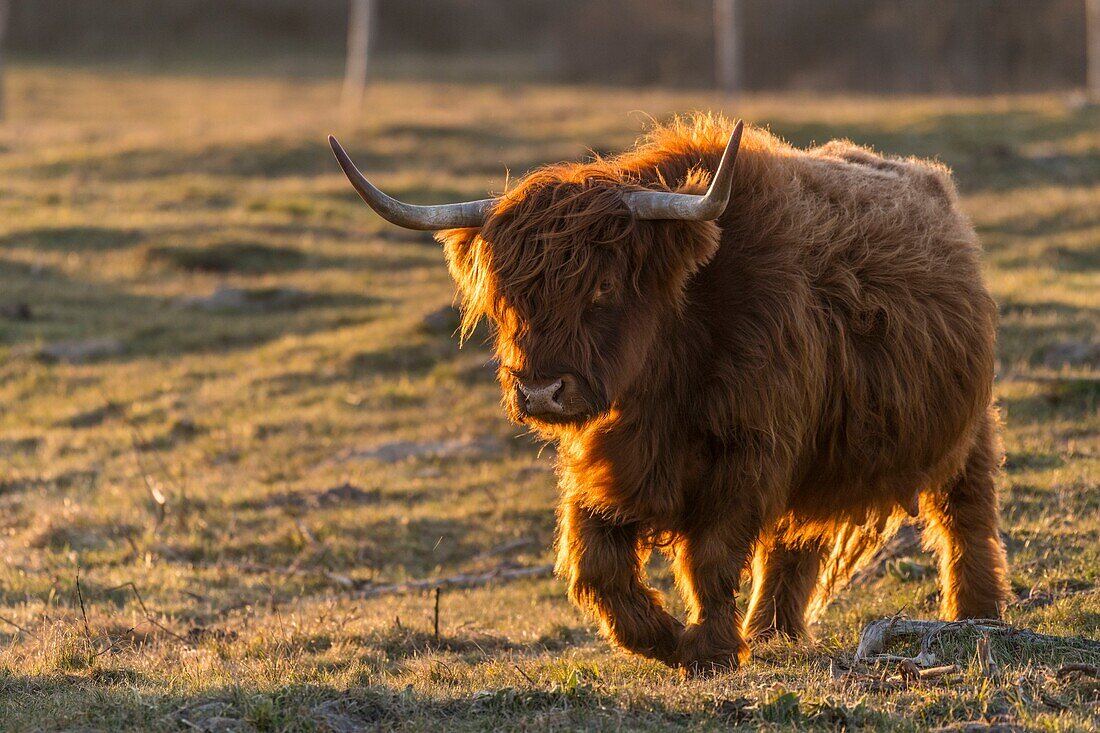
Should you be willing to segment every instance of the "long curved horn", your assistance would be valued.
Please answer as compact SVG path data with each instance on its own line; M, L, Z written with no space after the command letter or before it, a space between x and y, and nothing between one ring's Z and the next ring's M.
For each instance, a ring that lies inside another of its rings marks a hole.
M717 170L714 174L710 187L704 195L683 194L657 191L632 191L624 194L624 200L636 219L649 220L712 220L718 218L726 208L731 192L734 166L743 132L743 122L739 120L735 125Z
M482 226L496 199L489 199L444 205L424 206L408 204L397 200L385 194L366 179L334 136L330 135L328 139L337 160L354 188L366 204L387 221L408 229L428 231Z

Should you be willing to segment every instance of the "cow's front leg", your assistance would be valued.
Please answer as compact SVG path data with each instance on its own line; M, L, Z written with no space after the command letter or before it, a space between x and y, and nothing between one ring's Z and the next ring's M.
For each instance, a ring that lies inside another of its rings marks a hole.
M681 637L678 652L679 661L686 674L705 674L734 669L749 657L748 647L740 633L741 619L736 604L736 595L742 572L747 564L755 533L746 532L743 528L720 524L712 524L683 534L674 547L676 576L688 610L688 623Z
M675 666L677 644L682 625L665 611L660 594L646 585L643 564L644 554L639 541L639 530L636 525L615 523L603 518L576 502L567 499L561 511L558 544L557 574L568 582L570 599L599 618L604 633L612 642L628 651Z

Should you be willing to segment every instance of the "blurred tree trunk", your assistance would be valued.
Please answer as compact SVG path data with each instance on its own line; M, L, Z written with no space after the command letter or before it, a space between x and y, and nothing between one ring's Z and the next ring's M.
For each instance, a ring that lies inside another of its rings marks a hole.
M6 111L5 84L4 52L5 48L4 43L7 29L10 6L9 0L0 0L0 121L4 120Z
M729 92L739 92L743 85L743 75L741 41L741 11L739 0L714 0L714 34L716 58L716 81L720 89Z
M366 84L375 11L375 0L349 0L348 36L345 74L341 106L346 117L355 114L360 108Z
M1087 86L1090 99L1096 102L1100 102L1100 0L1086 0L1086 43L1087 65Z

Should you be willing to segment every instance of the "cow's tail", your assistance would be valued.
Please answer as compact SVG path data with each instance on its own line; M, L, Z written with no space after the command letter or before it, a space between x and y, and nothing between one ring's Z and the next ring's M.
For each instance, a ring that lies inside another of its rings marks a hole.
M843 589L858 572L869 564L876 554L898 531L906 517L905 512L895 512L881 522L868 522L864 524L845 523L838 528L832 547L827 549L817 587L807 612L807 621L811 623L820 617L836 593Z

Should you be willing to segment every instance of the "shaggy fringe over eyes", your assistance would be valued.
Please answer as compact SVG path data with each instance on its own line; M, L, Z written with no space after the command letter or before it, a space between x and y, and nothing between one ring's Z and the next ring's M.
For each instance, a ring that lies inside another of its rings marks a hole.
M656 263L674 281L673 269L683 267L685 276L705 262L717 247L717 231L710 226L700 241L689 242L683 251L653 251L653 241L663 236L666 243L694 239L699 227L635 222L622 199L623 192L645 188L688 193L705 192L733 124L723 115L698 114L676 118L650 129L637 147L612 158L597 157L589 163L566 163L539 168L525 177L516 188L502 196L484 229L447 230L436 234L447 252L448 264L462 300L461 340L469 339L482 317L502 323L512 318L505 307L502 285L507 284L513 292L521 292L538 278L546 277L548 287L565 287L563 294L581 288L593 290L600 264L610 267L621 280L615 284L639 294L641 262L648 256L668 260ZM761 144L748 134L741 149ZM635 236L648 229L649 237ZM634 239L634 247L623 245Z
M535 305L527 295L537 290L565 295L594 291L600 273L612 269L620 272L630 264L636 272L638 262L625 262L629 248L622 245L634 236L637 226L622 199L625 182L611 164L601 160L586 166L562 165L540 169L527 177L520 186L503 197L483 230L457 230L439 235L447 248L451 273L458 284L463 298L461 336L467 339L483 316L502 324L513 318L511 308L528 315ZM637 278L629 284L637 291Z
M463 298L461 339L469 338L482 317L505 324L514 319L511 308L529 316L536 303L528 296L535 291L559 293L563 302L595 291L600 277L612 277L616 289L642 296L641 273L646 261L666 274L670 292L678 289L680 280L708 258L717 247L717 233L708 223L636 222L622 198L625 191L643 189L638 173L620 166L620 160L637 164L637 155L626 154L614 159L597 158L590 163L547 166L530 173L517 187L503 196L483 230L453 230L437 235L446 248L450 269ZM710 174L704 167L693 167L669 185L658 168L649 188L701 194L709 184Z

